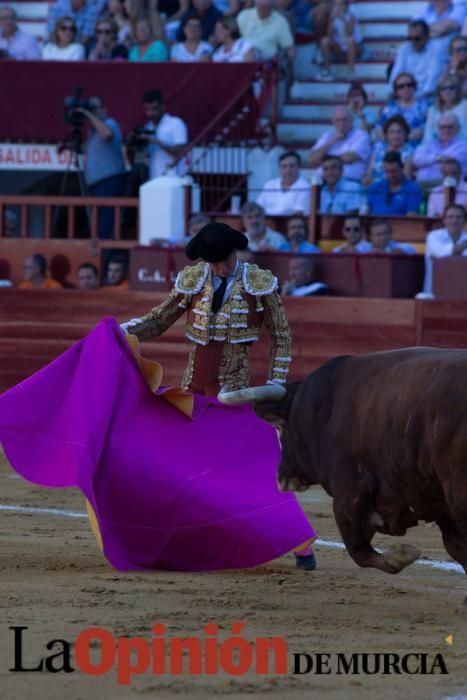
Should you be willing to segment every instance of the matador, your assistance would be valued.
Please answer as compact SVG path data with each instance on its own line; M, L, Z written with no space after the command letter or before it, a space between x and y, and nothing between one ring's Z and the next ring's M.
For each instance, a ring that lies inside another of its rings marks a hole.
M247 387L250 382L249 356L251 345L258 340L262 324L266 325L270 338L270 355L268 382L285 383L291 360L291 344L289 327L277 289L278 281L272 273L253 264L240 262L235 251L247 248L248 238L224 223L213 223L205 226L187 245L186 254L190 260L203 259L197 264L185 267L178 275L173 289L167 299L144 316L122 324L122 329L142 340L161 335L183 314L187 312L186 336L190 343L188 363L182 379L182 388L199 394L216 395L222 386L229 391Z

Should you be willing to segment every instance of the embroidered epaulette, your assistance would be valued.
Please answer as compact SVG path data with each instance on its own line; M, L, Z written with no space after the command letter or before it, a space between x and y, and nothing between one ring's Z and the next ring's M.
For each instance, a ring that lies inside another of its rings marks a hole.
M278 286L278 280L272 273L270 270L263 269L254 264L244 263L243 272L243 282L245 290L250 294L257 296L267 295L270 294L276 290Z
M195 265L185 267L177 276L175 283L175 289L179 292L186 295L194 295L199 293L205 284L209 271L209 263L201 262Z

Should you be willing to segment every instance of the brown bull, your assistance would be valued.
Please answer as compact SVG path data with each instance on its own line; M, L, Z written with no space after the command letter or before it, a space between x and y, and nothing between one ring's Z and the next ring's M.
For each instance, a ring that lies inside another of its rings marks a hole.
M218 395L223 402L254 401L257 415L280 427L282 454L279 470L279 481L284 489L301 490L319 483L333 499L334 515L343 540L350 555L359 566L377 568L389 573L397 573L419 556L419 551L408 545L397 546L380 555L370 544L375 532L401 536L419 521L435 521L441 530L446 551L467 570L467 350L411 348L354 357L339 357L329 361L302 381L281 386L255 388Z

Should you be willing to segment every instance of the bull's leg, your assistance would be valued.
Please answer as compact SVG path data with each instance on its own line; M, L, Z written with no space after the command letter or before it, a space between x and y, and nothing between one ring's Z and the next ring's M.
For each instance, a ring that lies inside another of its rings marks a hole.
M382 554L375 551L371 544L371 539L375 533L374 522L374 514L370 496L366 493L354 493L350 494L347 492L344 498L335 498L333 504L335 519L345 545L349 554L359 566L376 568L388 573L397 573L417 559L421 554L416 548L410 545L401 544L393 546L386 552Z
M462 566L467 575L467 523L464 514L459 523L459 519L454 520L451 516L446 515L436 521L441 531L444 545L446 550L450 556ZM463 614L467 614L467 596L458 610Z
M446 550L451 557L463 567L465 572L467 573L467 536L466 531L462 532L458 525L450 516L446 515L436 521L441 531L444 545Z

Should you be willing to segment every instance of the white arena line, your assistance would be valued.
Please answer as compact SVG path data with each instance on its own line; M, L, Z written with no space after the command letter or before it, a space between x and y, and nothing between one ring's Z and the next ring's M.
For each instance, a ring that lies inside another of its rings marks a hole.
M66 510L50 508L43 508L19 506L8 505L0 504L0 511L18 512L27 513L39 513L53 515L57 515L74 518L88 518L87 514L83 512L70 511Z
M0 511L23 513L28 513L32 514L37 513L76 518L87 519L87 514L83 512L49 508L41 508L0 504ZM452 571L464 574L462 567L457 563L440 560L425 560L421 559L414 563L445 571ZM320 546L344 550L345 544L338 542L318 539L314 542Z

